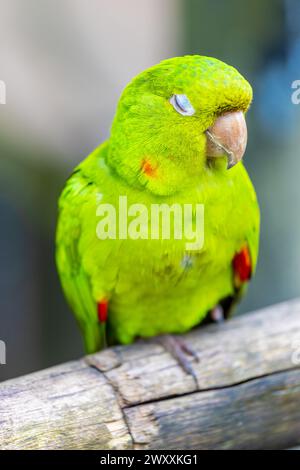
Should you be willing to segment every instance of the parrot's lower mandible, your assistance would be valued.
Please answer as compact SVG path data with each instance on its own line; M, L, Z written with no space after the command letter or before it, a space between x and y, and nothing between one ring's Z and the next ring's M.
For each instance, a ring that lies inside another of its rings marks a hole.
M185 354L194 354L177 334L183 333L209 318L219 321L226 317L244 292L256 266L259 234L259 209L254 189L242 161L247 141L245 116L252 99L252 87L234 68L214 58L194 55L169 59L142 72L130 82L121 95L113 122L109 139L101 145L74 170L60 197L56 244L56 260L63 289L81 328L87 352L91 353L111 344L132 342L135 338L157 336L188 373L193 373Z

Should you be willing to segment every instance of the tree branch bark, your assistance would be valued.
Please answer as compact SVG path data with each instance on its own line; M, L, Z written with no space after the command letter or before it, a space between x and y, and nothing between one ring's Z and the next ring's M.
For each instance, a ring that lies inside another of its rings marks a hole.
M295 447L300 441L300 299L269 307L253 313L235 318L221 325L210 325L193 331L183 336L189 345L198 352L201 361L192 363L198 381L182 370L168 353L155 341L141 341L129 346L118 346L73 362L68 363L0 384L0 449L258 449Z

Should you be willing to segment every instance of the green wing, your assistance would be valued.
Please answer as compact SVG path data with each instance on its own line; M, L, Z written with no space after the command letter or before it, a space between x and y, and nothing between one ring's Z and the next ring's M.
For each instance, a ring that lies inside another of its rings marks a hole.
M96 185L85 177L79 166L73 173L67 183L61 195L59 202L59 214L56 238L56 261L60 278L65 295L75 315L78 322L84 338L87 353L91 353L106 347L106 327L105 323L99 323L97 313L97 303L92 294L91 280L83 268L82 257L79 251L79 246L82 233L82 211L90 204L97 191Z

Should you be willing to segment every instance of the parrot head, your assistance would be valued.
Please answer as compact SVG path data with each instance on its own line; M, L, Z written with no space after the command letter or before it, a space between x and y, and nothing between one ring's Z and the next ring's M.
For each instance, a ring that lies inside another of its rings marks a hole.
M122 93L112 126L109 149L107 159L117 172L131 184L137 184L158 195L169 195L213 176L214 172L226 172L240 161L245 151L247 140L247 130L244 116L250 105L252 98L252 88L236 69L216 59L203 56L194 55L168 59L146 70L133 79Z

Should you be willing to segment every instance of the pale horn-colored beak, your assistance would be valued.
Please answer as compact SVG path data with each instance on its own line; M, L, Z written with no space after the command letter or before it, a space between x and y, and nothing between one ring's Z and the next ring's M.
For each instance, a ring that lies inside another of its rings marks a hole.
M206 130L207 140L207 146L206 150L208 158L227 156L228 162L227 168L230 169L242 159L247 145L247 127L243 111L233 111L225 113L218 117L213 125Z

